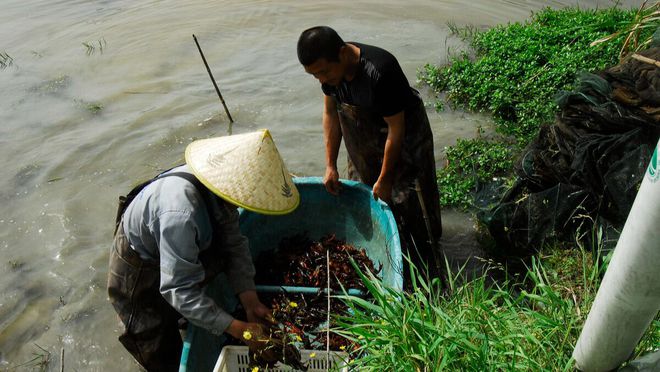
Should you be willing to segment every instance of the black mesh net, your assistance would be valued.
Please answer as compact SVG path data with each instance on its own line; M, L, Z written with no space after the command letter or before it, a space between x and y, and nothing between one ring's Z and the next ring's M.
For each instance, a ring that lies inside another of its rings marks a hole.
M594 224L604 227L605 235L602 239L606 242L615 242L619 231L624 224L660 134L660 68L652 64L629 58L626 62L596 74L585 73L579 76L578 87L574 92L562 92L556 97L561 110L554 124L542 127L537 138L527 146L515 167L517 181L494 207L480 213L480 217L487 225L496 243L496 254L508 257L529 255L538 251L547 239L557 239L561 241L573 241L577 239L591 239ZM652 48L639 54L655 60L660 60L660 48Z

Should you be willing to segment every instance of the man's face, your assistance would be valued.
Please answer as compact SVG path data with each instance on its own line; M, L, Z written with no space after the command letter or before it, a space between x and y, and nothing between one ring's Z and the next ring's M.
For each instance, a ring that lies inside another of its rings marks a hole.
M322 84L327 84L333 86L338 86L342 81L344 77L344 70L343 65L339 62L329 62L324 58L322 58L307 66L304 66L305 71L315 77Z

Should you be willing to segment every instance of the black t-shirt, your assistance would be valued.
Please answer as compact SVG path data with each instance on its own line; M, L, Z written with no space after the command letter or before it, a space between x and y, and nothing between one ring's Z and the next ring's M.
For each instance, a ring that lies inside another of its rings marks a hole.
M332 96L340 102L370 110L384 117L390 116L403 111L417 100L398 62L394 56L384 49L369 45L353 42L349 42L360 49L360 57L358 70L352 81L342 81L338 87L322 84L322 89L325 95Z

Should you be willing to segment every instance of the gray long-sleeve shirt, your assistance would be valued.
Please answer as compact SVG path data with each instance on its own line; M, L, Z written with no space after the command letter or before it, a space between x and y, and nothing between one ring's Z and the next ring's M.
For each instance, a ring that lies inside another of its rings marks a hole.
M193 184L181 177L171 176L154 181L142 190L130 204L124 214L123 225L124 231L132 247L144 261L160 263L160 293L177 311L194 324L207 329L216 334L224 332L231 322L233 318L212 299L206 295L199 284L204 278L204 269L199 259L199 253L207 249L219 249L226 253L220 256L226 259L226 274L231 286L237 294L247 290L255 290L254 279L255 272L250 253L247 238L240 233L237 209L215 197L210 197L211 206L206 206L203 197ZM214 228L218 229L219 245L214 247L211 246ZM187 166L183 165L169 171L191 173ZM206 188L203 192L207 192L212 195Z

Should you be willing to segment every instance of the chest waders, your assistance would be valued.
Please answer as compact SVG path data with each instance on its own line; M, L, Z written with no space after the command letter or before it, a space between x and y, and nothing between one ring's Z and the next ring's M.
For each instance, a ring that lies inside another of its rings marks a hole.
M421 99L404 111L405 135L400 156L395 169L392 191L392 209L399 225L400 235L405 238L403 243L410 258L420 271L427 269L431 278L439 277L441 272L439 240L442 234L441 216L437 183L433 142L433 137L427 115ZM389 128L381 115L362 108L344 103L336 102L342 136L348 153L348 178L373 186L379 177L383 161L385 145ZM408 270L408 265L404 264L404 268Z

